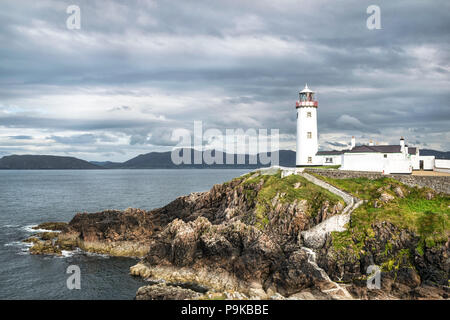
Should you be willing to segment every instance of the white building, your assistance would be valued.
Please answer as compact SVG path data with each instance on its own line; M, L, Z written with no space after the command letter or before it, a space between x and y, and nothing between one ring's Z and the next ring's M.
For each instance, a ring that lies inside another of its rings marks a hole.
M412 173L413 167L413 155L415 156L418 152L418 148L410 148L405 144L405 140L401 137L399 145L366 145L356 146L348 150L342 151L342 163L340 169L345 170L380 172L387 174L394 173L399 173L408 174Z
M355 137L352 137L351 145L350 149L338 151L319 151L316 156L322 160L322 165L341 165L340 170L360 171L379 172L387 174L392 173L411 173L414 168L414 163L419 164L419 153L418 148L406 146L403 138L400 139L399 145L375 145L373 144L356 146L356 142Z
M434 170L435 164L435 156L419 156L415 163L414 170Z
M338 151L332 150L334 151L319 151L316 153L316 157L320 163L319 165L325 166L340 165L342 164L342 151Z
M316 156L318 149L317 122L317 115L318 101L314 100L314 92L305 85L305 87L299 94L299 101L296 102L297 118L296 166L301 166L322 165L322 159L318 159Z
M434 170L440 172L450 173L450 160L446 159L435 159Z
M411 174L413 170L432 170L446 172L450 172L450 160L438 160L433 156L421 156L418 148L406 146L405 141L402 136L398 145L383 145L373 144L372 141L367 145L361 145L357 146L355 136L352 137L350 148L346 150L318 151L317 109L319 104L314 97L315 93L306 86L299 94L299 101L296 102L297 118L297 140L296 167L311 166L321 166L340 165L340 170L379 172L386 174Z

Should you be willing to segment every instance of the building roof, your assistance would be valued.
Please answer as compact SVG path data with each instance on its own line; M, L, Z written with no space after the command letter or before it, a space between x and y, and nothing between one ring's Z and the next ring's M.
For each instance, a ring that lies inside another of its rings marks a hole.
M314 93L313 91L309 89L307 84L305 84L305 88L301 91L299 92L302 93Z
M401 145L376 145L372 146L366 145L362 145L360 146L356 146L351 150L347 151L350 153L399 153L401 149Z
M333 150L329 151L319 151L315 154L318 156L323 155L323 156L330 155L338 155L342 154L346 151L349 151L347 150L340 151L336 150Z
M357 146L350 150L342 150L318 151L316 154L317 156L338 155L346 153L401 153L401 145L377 145L373 146L365 145L360 145L362 146ZM408 154L413 155L417 152L417 147L408 147Z
M401 151L401 146L399 145L377 145L373 146L365 145L360 145L362 146L357 146L350 150L349 150L345 152L352 153L400 153ZM416 154L416 147L408 147L408 154Z

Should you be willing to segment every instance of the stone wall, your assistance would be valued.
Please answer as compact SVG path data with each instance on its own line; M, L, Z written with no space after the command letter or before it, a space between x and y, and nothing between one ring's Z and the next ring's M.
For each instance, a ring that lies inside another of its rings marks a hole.
M326 182L306 173L302 173L301 175L308 180L321 187L326 189L331 192L337 195L343 199L347 205L351 206L355 203L354 202L353 196L327 183Z
M345 171L329 169L307 169L308 172L320 174L320 175L332 178L340 179L351 178L365 177L369 179L378 179L384 177L390 177L395 179L409 186L429 187L435 190L435 191L450 194L450 176L425 176L403 175L384 175L380 173L367 172L355 171Z

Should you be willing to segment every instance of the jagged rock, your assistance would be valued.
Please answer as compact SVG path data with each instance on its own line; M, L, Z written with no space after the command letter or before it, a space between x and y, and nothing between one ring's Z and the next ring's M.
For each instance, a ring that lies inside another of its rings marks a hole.
M380 200L385 203L386 203L394 199L395 197L389 194L390 193L383 192L380 197Z
M58 231L62 231L66 230L68 224L65 222L46 222L38 225L39 226L32 227L32 229L37 230L41 230L39 229L46 230Z
M36 254L57 255L61 255L61 249L53 244L52 241L48 240L46 241L41 241L35 242L33 246L30 249L30 253L32 254Z
M449 270L448 245L429 248L425 246L421 255L417 251L409 260L402 256L403 251L413 252L417 248L419 239L413 232L399 229L389 223L380 222L373 225L373 235L363 243L358 243L358 253L354 253L352 248L346 248L341 252L334 249L329 231L335 229L320 233L320 244L316 247L303 236L325 221L321 226L326 227L334 221L345 218L342 203L326 198L295 199L281 187L265 194L265 175L256 183L257 174L249 178L240 178L215 186L208 192L194 193L178 198L164 207L150 211L129 208L124 211L110 210L91 214L79 213L66 225L58 226L62 230L53 241L27 240L35 243L33 253L57 254L64 250L81 249L87 251L123 256L138 256L144 258L130 269L130 274L154 281L164 281L141 288L136 294L136 299L192 299L213 297L228 299L313 299L349 299L347 291L357 298L421 298L434 297L435 293L442 297L443 293L423 286L428 283L447 285ZM396 268L383 273L383 288L377 292L368 291L364 282L357 282L364 277L368 266L372 264L383 264L391 255ZM375 205L382 205L394 199L390 186L379 191L381 198L375 201ZM337 279L349 283L347 290L337 287ZM267 196L256 206L256 199L262 195ZM316 252L301 246L305 244L316 248ZM348 221L337 221L342 228ZM304 182L300 187L306 188L308 182ZM399 191L393 191L400 197ZM297 185L291 182L290 187Z
M252 176L251 175L249 179L253 179L259 176L260 176L260 172L255 172Z
M348 290L356 297L362 299L391 299L395 298L406 299L416 299L414 292L425 286L427 282L445 286L448 281L448 275L450 270L449 251L448 246L441 246L429 248L425 246L423 256L416 252L410 259L407 255L402 255L405 249L412 253L417 246L419 238L410 231L400 229L388 222L380 222L373 225L374 236L366 240L359 256L348 253L344 254L336 252L329 241L321 251L319 255L318 264L325 269L330 277L337 280L352 281L354 285ZM365 281L359 283L354 280L365 277L367 266L372 265L382 266L386 258L386 253L393 263L392 270L387 272L382 272L381 277L382 290L367 290ZM440 288L435 287L433 292L442 292Z
M202 294L189 289L178 287L180 286L172 286L164 284L155 284L141 287L137 290L136 296L136 300L177 300L196 299L202 296Z
M43 240L50 240L54 239L58 237L58 233L56 232L44 232L42 233L38 233L37 236Z
M395 194L399 197L402 198L404 198L404 194L402 189L398 186L394 189Z

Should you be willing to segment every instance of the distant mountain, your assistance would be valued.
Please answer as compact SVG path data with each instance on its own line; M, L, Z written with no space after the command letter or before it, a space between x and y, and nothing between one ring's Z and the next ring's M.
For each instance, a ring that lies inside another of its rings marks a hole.
M190 168L254 168L271 166L269 164L263 164L261 154L258 154L256 160L256 164L250 164L250 155L244 155L243 158L245 160L238 164L238 156L214 150L211 151L212 156L216 159L222 159L222 164L215 163L210 165L205 163L203 152L191 149L184 149L180 152L180 156L183 156L186 151L189 156L190 164L183 163L178 165L174 163L171 158L171 152L153 152L145 154L142 154L123 163L114 168L122 168L137 169L144 168L148 169L152 168L165 169ZM290 150L279 150L279 164L282 166L295 166L295 152ZM202 164L194 164L195 157L202 159ZM227 164L227 158L231 158L232 156L234 164Z
M16 155L6 156L0 159L0 169L175 169L198 168L244 168L253 169L261 167L267 167L271 164L262 163L264 154L258 154L256 164L250 164L250 155L243 155L243 164L238 164L237 161L238 156L212 150L212 157L222 159L222 164L213 164L209 165L204 162L204 156L201 151L190 149L183 149L180 155L181 157L185 152L189 154L190 164L184 164L177 165L171 160L171 151L163 152L152 152L140 155L122 163L107 161L93 161L89 162L72 157L66 157L42 155ZM294 167L295 165L296 152L289 150L279 150L279 166ZM450 152L445 152L427 149L420 149L420 155L432 155L439 159L450 159ZM202 164L194 164L195 157L202 159ZM227 164L226 158L234 158L234 164Z
M66 157L46 155L11 155L9 156L5 156L0 159L0 169L102 169L102 167L96 165L83 160L72 157Z
M109 169L113 168L117 168L121 166L123 164L119 162L103 161L90 161L90 163L103 168Z
M420 149L419 152L421 156L435 156L436 159L450 159L450 151L445 152L428 149Z

